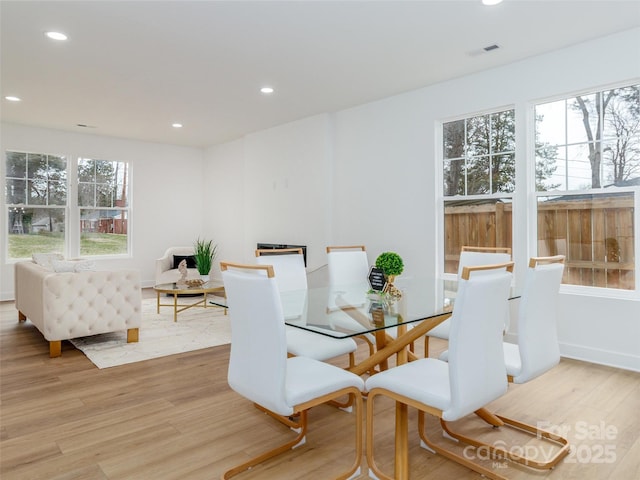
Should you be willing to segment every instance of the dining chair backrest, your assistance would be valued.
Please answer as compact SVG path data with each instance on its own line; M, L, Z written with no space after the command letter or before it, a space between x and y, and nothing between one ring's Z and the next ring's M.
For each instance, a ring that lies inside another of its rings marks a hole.
M260 249L256 250L256 263L260 265L272 265L274 270L277 283L281 292L307 289L307 279L304 261L303 252L301 248L291 248L287 249Z
M557 308L558 296L564 268L564 255L550 257L539 257L531 259L527 270L524 288L519 307L518 324L518 345L520 353L521 365L521 372L513 378L514 383L524 383L538 376L559 363L560 356L557 332Z
M504 394L507 389L507 378L502 343L502 332L503 326L501 315L508 301L513 268L513 262L487 266L464 267L460 282L458 297L454 305L451 321L448 364L451 393L450 407L442 413L445 420L455 420L480 408Z
M329 285L354 285L366 282L369 270L369 265L366 252L365 247L361 245L355 246L330 246L326 247L327 253L328 269Z
M464 266L474 266L492 264L503 263L511 261L512 256L511 252L511 248L505 247L481 247L463 246L461 249L458 272L458 279L460 279Z
M221 262L220 266L229 308L228 313L231 326L231 347L227 378L231 388L244 397L280 415L290 415L294 409L286 403L285 390L287 348L284 318L274 271L271 266L255 265L246 265Z

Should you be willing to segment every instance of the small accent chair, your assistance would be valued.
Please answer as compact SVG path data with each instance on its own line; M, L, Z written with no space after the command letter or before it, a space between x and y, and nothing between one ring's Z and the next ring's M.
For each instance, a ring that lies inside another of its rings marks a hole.
M194 252L193 246L189 247L171 247L166 250L162 257L156 260L155 281L155 285L177 282L180 279L181 275L177 268L174 268L174 256L193 256ZM200 274L196 268L188 268L187 276L189 279L194 278L200 278Z
M282 303L286 320L298 318L306 322L307 300L307 281L302 248L290 248L288 249L259 249L255 252L257 265L272 265L275 273L275 279L282 297L286 300L286 304ZM285 327L287 339L287 351L292 356L304 356L323 361L345 354L349 354L349 366L354 366L357 343L352 338L337 339L307 331L302 329L287 325Z
M491 470L432 442L426 436L424 425L424 412L446 420L457 420L480 409L492 401L502 396L507 390L507 381L502 344L503 321L501 315L508 301L513 269L513 262L503 264L469 267L463 269L457 297L451 318L449 363L433 358L419 359L376 374L366 380L367 399L366 446L367 459L370 470L377 478L391 479L380 470L375 463L373 446L374 432L374 400L379 395L387 396L396 401L418 409L419 429L422 440L434 451L490 478L502 478Z
M273 267L269 265L245 265L221 262L221 270L229 307L231 327L231 347L228 371L228 383L233 390L268 411L274 416L283 416L283 423L295 423L287 417L299 416L299 433L294 439L226 471L221 479L227 479L251 468L268 459L304 443L307 427L307 412L310 408L347 395L355 406L355 460L348 470L334 478L345 479L359 473L362 453L362 400L363 380L356 375L335 366L306 357L287 358L287 345L283 311Z
M518 383L525 383L541 375L558 364L560 357L557 335L557 299L563 273L565 256L559 255L551 257L534 257L530 259L518 315L518 344L503 342L505 363L509 382ZM453 432L445 423L442 427L454 438L477 447L487 448L491 453L503 458L507 458L532 468L543 469L551 469L570 452L567 439L538 428L500 415L495 416L505 424L531 434L539 438L544 438L560 447L558 451L545 462L520 456L510 451L482 442Z
M509 262L512 258L511 248L505 247L485 247L463 246L461 249L458 271L458 280L459 282L464 266L474 266L501 263ZM429 338L434 337L446 340L449 340L450 322L450 318L429 331L427 336L425 336L424 353L426 359L429 355ZM505 331L508 327L508 311L507 309L505 321Z

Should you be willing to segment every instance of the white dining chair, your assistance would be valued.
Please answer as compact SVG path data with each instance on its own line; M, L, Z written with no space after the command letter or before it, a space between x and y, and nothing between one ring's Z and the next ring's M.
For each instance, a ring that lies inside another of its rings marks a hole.
M255 251L257 265L272 265L275 273L275 277L281 296L285 320L290 321L296 321L302 324L306 324L307 308L307 281L302 248L292 248L288 249L259 249ZM355 365L355 352L357 348L356 342L351 338L343 338L339 339L305 330L292 326L286 325L287 350L290 355L309 357L321 361L325 361L343 355L349 355L349 366Z
M375 478L391 479L377 467L374 456L374 407L376 397L382 395L419 410L419 429L422 440L434 451L479 473L495 478L493 471L429 440L424 429L424 412L446 420L457 420L481 408L504 394L507 390L507 380L502 347L502 334L503 322L500 314L507 303L512 276L513 262L489 266L464 267L457 297L451 318L449 363L438 359L424 358L376 374L366 380L365 385L367 392L366 449L369 468ZM396 451L396 457L407 454Z
M222 475L222 479L228 479L259 464L264 461L304 443L307 430L307 412L312 407L348 396L355 409L354 421L355 439L355 460L348 469L334 478L345 479L359 473L362 453L362 391L365 383L359 376L335 366L306 357L287 357L287 343L284 318L279 291L273 267L269 265L246 265L221 262L220 266L228 302L231 327L231 346L228 373L228 385L239 394L258 405L273 416L280 416L285 424L295 423L290 419L299 416L295 426L299 431L294 439L229 469Z
M503 263L511 261L511 248L507 247L484 247L462 246L459 260L458 273L458 281L459 283L464 266L473 266ZM429 331L425 337L424 348L424 356L426 359L429 355L429 338L433 337L445 340L449 340L450 324L450 320L447 320ZM508 328L509 324L509 314L508 309L505 313L505 332Z
M369 288L367 278L369 270L369 265L365 245L348 245L346 246L326 246L328 274L329 292L327 303L328 312L338 311L346 305L358 307L366 304L366 293ZM370 356L374 353L375 337L369 333L357 337L368 345ZM348 330L352 327L358 328L348 316L336 316L334 320Z
M520 384L531 381L557 365L560 360L560 356L557 332L557 303L564 267L564 255L549 257L534 257L530 259L519 307L517 320L518 332L517 344L503 342L505 364L509 382ZM544 461L539 458L525 457L501 447L501 442L481 442L457 433L445 424L444 427L450 435L464 442L483 448L499 457L507 458L530 467L540 469L551 469L569 453L569 443L567 439L555 433L500 415L496 415L505 425L527 432L539 439L545 439L559 448L554 452L550 451L544 455Z

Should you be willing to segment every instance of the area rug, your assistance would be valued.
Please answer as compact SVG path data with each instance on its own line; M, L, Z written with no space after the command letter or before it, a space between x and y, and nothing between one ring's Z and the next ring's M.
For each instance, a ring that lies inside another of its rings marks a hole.
M81 351L100 369L216 346L230 343L231 336L229 318L221 308L211 307L204 308L196 307L184 311L178 314L177 322L173 322L173 307L161 307L159 315L156 311L156 299L145 299L142 303L142 321L139 333L139 341L134 343L126 343L126 331L122 331L83 337L71 340L72 344ZM195 302L199 298L180 298L179 303ZM171 299L163 298L162 303L168 303Z

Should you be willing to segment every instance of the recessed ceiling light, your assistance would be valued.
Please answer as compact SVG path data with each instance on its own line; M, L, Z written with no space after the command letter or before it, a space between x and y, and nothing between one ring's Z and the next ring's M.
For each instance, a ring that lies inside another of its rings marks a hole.
M5 99L12 102L18 102L22 100L19 97L15 96L6 96Z
M46 36L51 39L61 41L67 40L68 36L60 32L50 31L45 33Z
M266 86L260 89L261 92L265 94L270 94L274 92L274 90L272 87Z
M181 128L184 126L180 123L172 123L172 127L177 128Z
M491 6L496 5L502 2L504 0L482 0L482 3L487 6Z

